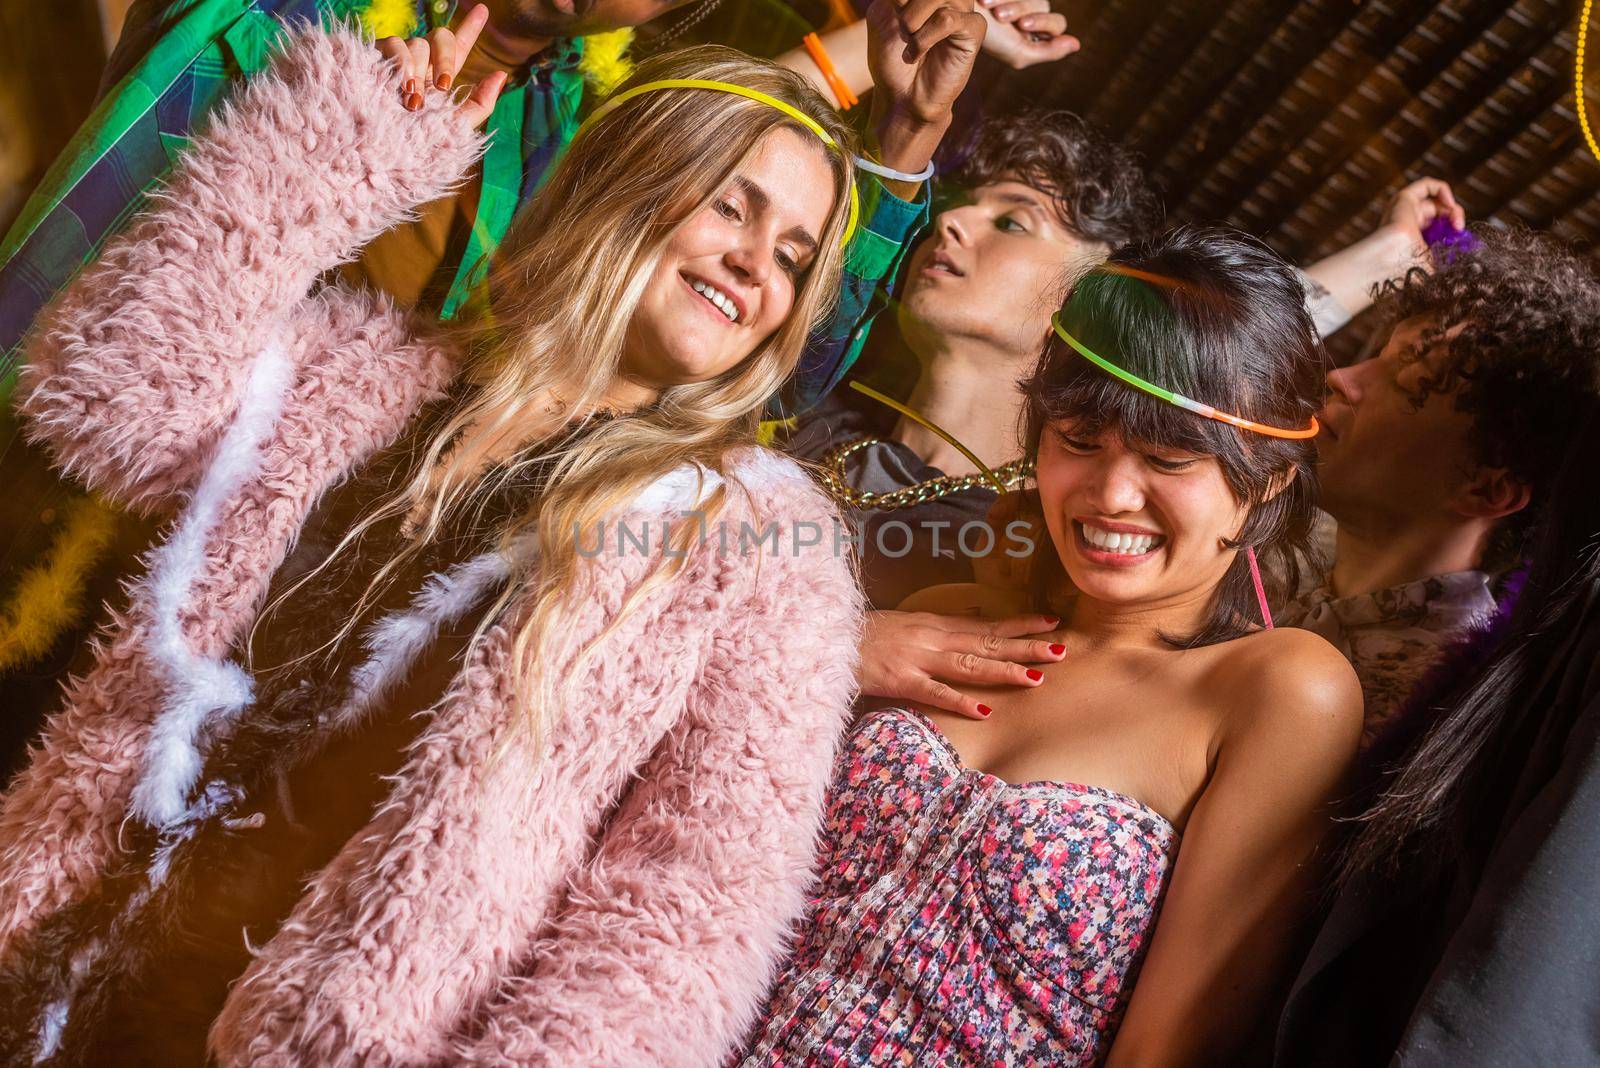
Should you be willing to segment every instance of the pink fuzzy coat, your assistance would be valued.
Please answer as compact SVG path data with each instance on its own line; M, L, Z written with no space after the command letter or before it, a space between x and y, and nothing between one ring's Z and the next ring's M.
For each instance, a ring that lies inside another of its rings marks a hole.
M833 510L792 462L751 447L727 464L727 523L778 524L779 545L721 552L714 538L691 552L680 576L648 596L586 664L538 759L521 743L493 759L511 724L507 632L497 628L453 682L375 817L313 881L294 913L235 986L210 1038L223 1064L387 1065L432 1063L709 1065L719 1061L749 1025L803 903L835 740L849 713L859 610L857 586L831 535L809 549L795 524L830 520ZM306 33L195 142L153 211L134 224L55 304L35 334L20 396L33 433L68 470L113 502L175 514L175 527L85 676L74 681L27 768L0 802L0 952L93 888L118 849L118 826L132 811L147 816L194 783L173 694L230 682L229 662L308 512L327 488L397 436L419 405L441 394L455 359L379 296L332 287L310 294L314 278L460 180L482 143L435 95L420 114L399 107L396 76L355 35ZM604 630L657 557L636 551L593 559L567 649ZM667 475L626 510L634 523L693 504L700 471Z

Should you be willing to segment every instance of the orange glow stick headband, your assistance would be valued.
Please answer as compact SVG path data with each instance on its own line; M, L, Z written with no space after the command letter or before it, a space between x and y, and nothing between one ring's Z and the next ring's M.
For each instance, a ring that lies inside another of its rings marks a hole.
M1289 429L1269 426L1235 415L1222 412L1211 406L1165 389L1147 381L1095 354L1069 333L1061 324L1059 312L1052 315L1052 323L1055 333L1079 354L1097 367L1130 385L1157 398L1198 415L1228 424L1240 429L1282 439L1308 439L1316 436L1319 431L1318 421L1313 417L1308 427L1301 429Z
M791 105L767 93L734 83L704 79L665 79L642 84L610 97L583 122L574 136L574 140L605 116L627 101L645 93L662 89L699 89L729 93L753 100L776 109L800 124L820 138L826 146L845 156L843 148L818 122ZM848 218L842 244L848 245L857 228L860 212L859 198L854 183L850 183Z

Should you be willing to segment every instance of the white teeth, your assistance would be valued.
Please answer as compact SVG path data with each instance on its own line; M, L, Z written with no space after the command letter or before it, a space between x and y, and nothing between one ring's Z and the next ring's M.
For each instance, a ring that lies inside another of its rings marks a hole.
M738 322L738 311L737 306L729 296L707 283L697 280L692 280L691 285L694 290L704 296L726 316L731 322Z
M1102 551L1131 556L1143 555L1151 551L1160 540L1159 536L1152 535L1111 532L1081 523L1078 528L1083 532L1084 540L1091 546Z

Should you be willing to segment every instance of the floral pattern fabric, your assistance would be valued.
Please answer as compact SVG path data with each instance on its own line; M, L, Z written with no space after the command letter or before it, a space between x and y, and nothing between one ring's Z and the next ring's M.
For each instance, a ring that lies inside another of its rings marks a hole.
M1403 707L1423 677L1439 659L1446 644L1470 629L1486 625L1497 608L1490 575L1473 570L1433 576L1371 593L1336 597L1325 582L1277 613L1277 623L1312 631L1327 639L1351 661L1360 682L1364 699L1363 750L1382 734L1384 726Z
M1178 834L1165 819L1133 799L1105 789L1057 782L1010 784L965 765L930 720L911 710L887 707L862 720L845 740L829 799L819 882L795 954L781 975L739 1064L748 1065L1093 1065L1103 1058L1132 989L1178 846Z

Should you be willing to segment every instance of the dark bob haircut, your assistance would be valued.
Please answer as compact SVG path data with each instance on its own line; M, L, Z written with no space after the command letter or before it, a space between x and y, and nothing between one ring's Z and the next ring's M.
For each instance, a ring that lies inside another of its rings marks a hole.
M1146 380L1219 409L1276 427L1304 427L1317 412L1324 394L1326 358L1304 304L1304 290L1297 273L1261 242L1228 229L1187 226L1121 248L1077 282L1061 311L1063 326L1089 349ZM1268 583L1268 600L1282 602L1297 587L1302 561L1308 558L1316 495L1314 446L1310 440L1289 440L1243 431L1164 402L1095 367L1052 333L1033 375L1024 380L1027 448L1034 457L1048 422L1073 419L1086 435L1113 432L1134 443L1215 457L1236 500L1249 506L1247 518L1229 547L1254 549ZM1241 551L1217 588L1208 619L1195 634L1165 638L1181 648L1211 644L1247 634L1259 617L1247 561ZM1054 552L1035 554L1034 583L1037 597L1062 575L1062 565Z

